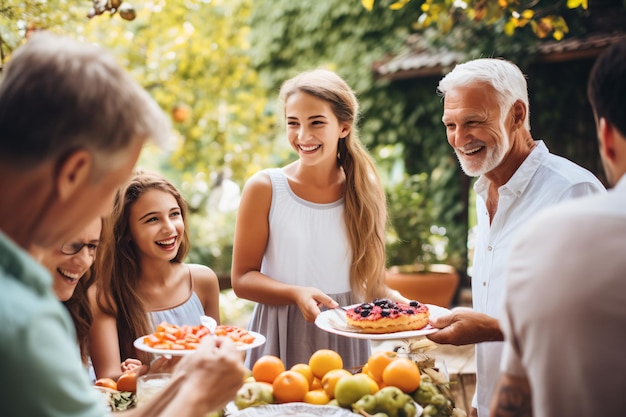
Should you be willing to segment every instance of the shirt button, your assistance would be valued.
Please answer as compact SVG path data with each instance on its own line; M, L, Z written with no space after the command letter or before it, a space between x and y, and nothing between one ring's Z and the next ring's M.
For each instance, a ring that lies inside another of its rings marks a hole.
M483 281L482 285L483 283L483 286L486 286L486 282Z
M492 251L492 246L488 246L487 250L488 248L488 251Z

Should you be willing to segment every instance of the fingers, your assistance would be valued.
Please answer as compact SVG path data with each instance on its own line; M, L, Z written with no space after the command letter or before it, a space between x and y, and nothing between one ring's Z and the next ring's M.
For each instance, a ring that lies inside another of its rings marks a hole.
M451 315L444 315L446 316L434 317L436 318L431 317L429 320L430 325L436 328L441 329L446 327L452 323L452 319Z
M321 293L313 296L314 300L315 300L318 307L323 306L330 309L337 308L339 305L336 301L329 296L323 293Z
M456 322L462 321L466 317L475 313L473 310L465 307L456 307L451 310L449 314L444 315L437 317L430 317L429 323L434 327L441 329L449 326Z
M320 307L321 304L317 304L311 303L310 304L306 306L306 308L302 313L304 317L305 320L309 322L314 322L317 317L321 312Z
M181 361L179 368L185 373L195 389L201 385L206 393L206 402L211 410L221 408L234 398L237 391L243 383L246 370L243 364L243 357L236 347L235 343L229 338L222 338L207 336L202 339L200 346L195 353L184 358L189 360L184 363Z
M141 367L143 363L139 360L134 358L128 358L123 362L121 364L121 368L122 372L126 372L129 371L134 370Z

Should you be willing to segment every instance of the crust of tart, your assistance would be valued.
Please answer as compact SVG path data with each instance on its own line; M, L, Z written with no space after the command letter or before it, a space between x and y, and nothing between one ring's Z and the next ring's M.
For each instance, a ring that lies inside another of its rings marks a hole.
M348 317L347 318L347 324L351 326L359 328L364 333L380 334L404 331L418 330L424 327L428 324L429 319L428 315L422 314L410 316L401 316L395 319L385 318L381 318L375 321L368 321L354 320Z

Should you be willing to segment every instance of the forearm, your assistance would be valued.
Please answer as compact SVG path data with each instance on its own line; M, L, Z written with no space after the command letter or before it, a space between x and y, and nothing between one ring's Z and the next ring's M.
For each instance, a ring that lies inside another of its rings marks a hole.
M283 283L273 279L257 271L250 271L237 277L233 275L232 285L234 292L238 297L247 299L255 302L272 305L286 305L295 304L297 292L299 287Z
M497 319L487 315L482 315L481 319L477 321L477 329L476 327L477 336L481 339L474 342L476 343L480 342L499 341L504 341L504 335Z
M522 377L516 377L503 373L501 377L493 398L490 410L490 415L494 417L532 417L532 401L529 383L527 379Z

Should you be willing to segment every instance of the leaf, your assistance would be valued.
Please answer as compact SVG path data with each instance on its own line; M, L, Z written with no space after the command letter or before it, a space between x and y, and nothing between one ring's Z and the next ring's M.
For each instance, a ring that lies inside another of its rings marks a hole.
M570 9L575 9L579 7L581 7L586 10L588 7L588 0L567 0L567 7Z
M517 26L517 19L513 18L510 18L506 23L504 26L504 32L507 36L511 36L514 34L516 26Z
M373 10L373 7L375 0L361 0L362 5L366 10L371 11Z
M390 5L389 8L392 10L398 10L403 8L410 0L399 0ZM365 0L361 0L363 1Z

